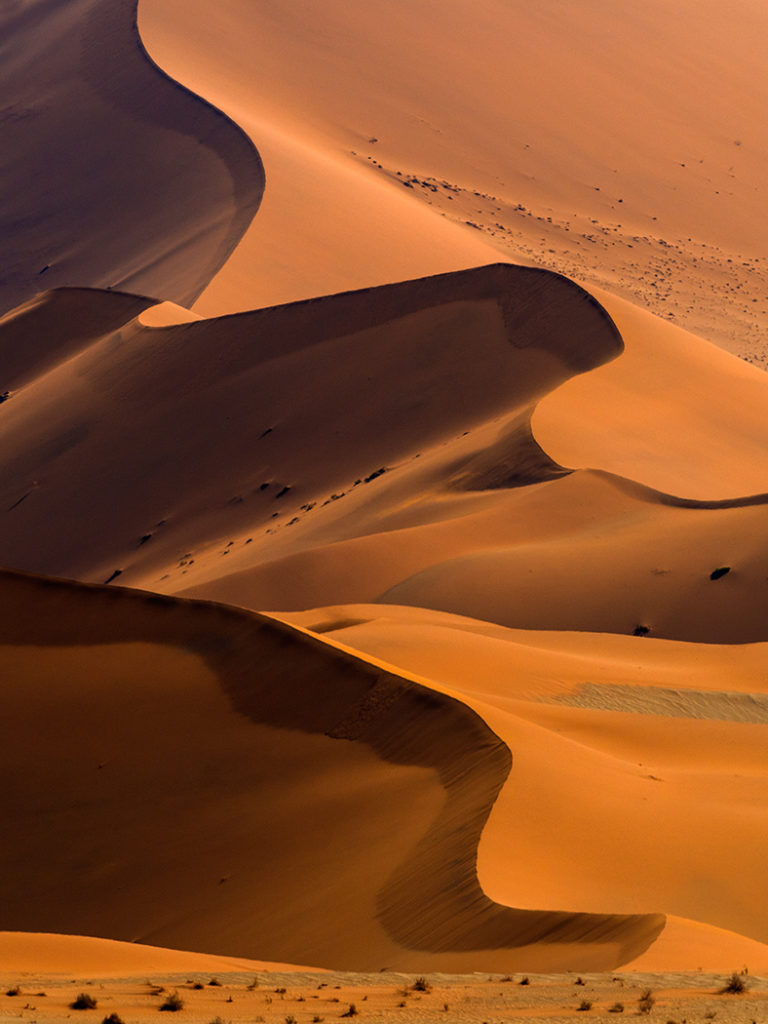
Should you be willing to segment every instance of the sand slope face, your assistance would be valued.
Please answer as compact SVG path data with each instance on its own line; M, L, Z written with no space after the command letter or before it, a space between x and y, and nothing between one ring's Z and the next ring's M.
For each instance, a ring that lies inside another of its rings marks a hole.
M768 101L762 42L768 30L765 5L745 0L725 8L718 0L685 0L672 8L663 0L630 7L591 0L569 5L547 0L526 6L493 0L452 0L451 4L333 0L263 4L230 0L211 6L198 0L141 0L139 26L150 53L169 72L231 114L263 150L271 181L263 212L234 258L201 299L201 311L213 314L411 275L432 273L488 260L490 248L517 262L533 261L587 283L603 286L765 365L768 280L765 241L768 134L763 113ZM410 210L413 228L403 230L400 201Z
M82 936L36 933L0 932L0 950L4 971L27 983L26 975L40 976L83 975L90 979L101 976L138 976L143 979L152 974L200 971L215 976L218 972L233 971L296 970L295 965L231 958Z
M570 466L599 468L638 480L662 491L697 499L719 499L768 491L768 434L765 415L766 401L765 374L726 355L700 339L607 292L595 289L594 293L616 324L625 346L622 358L569 382L539 403L532 424L539 442L553 458Z
M0 233L6 250L0 284L0 312L12 308L42 289L66 285L122 288L189 304L224 262L257 211L265 183L261 161L252 143L231 120L161 72L145 52L136 28L136 0L76 0L63 5L37 0L33 3L5 4L0 17L0 86L4 107L0 123Z
M766 644L724 647L584 633L508 630L477 620L399 606L345 605L280 616L353 649L419 675L476 710L513 751L513 766L482 835L478 864L480 883L495 898L518 905L603 909L609 906L631 913L655 905L670 914L708 924L710 929L675 920L643 962L690 969L706 963L724 965L748 955L751 969L768 966L768 947L739 950L742 939L715 932L715 928L738 932L764 945L768 939L762 908L768 895L760 866L767 854L764 821L768 784L764 753L768 735L768 686L765 679Z
M271 620L225 608L2 573L4 702L11 741L3 745L3 776L9 780L8 835L2 854L4 924L10 929L87 933L217 953L353 967L391 966L565 968L578 962L603 970L641 953L664 925L661 916L516 911L490 902L478 884L475 868L477 840L509 767L509 750L467 705Z
M573 374L617 354L622 343L599 305L570 281L543 272L500 265L232 317L153 329L131 319L116 331L111 320L97 338L85 325L79 338L50 341L51 352L79 350L15 392L1 409L4 453L0 560L15 567L102 581L121 568L126 582L155 584L202 545L214 544L214 572L233 531L259 530L258 544L275 539L280 554L301 539L297 530L270 532L311 504L321 527L346 516L347 506L327 510L344 490L379 499L375 483L388 467L412 464L423 453L437 452L429 472L455 476L462 489L503 484L510 475L544 477L562 472L535 446L526 424L536 399ZM108 296L54 294L15 315L6 325L13 348L50 329L51 311L65 303L79 323L108 308ZM499 434L509 435L510 458L494 457L486 450ZM133 312L130 299L114 296L114 318ZM456 451L445 445L471 429ZM376 523L381 513L372 505L365 514ZM420 475L406 485L410 493L423 483ZM16 376L27 381L30 375L21 364ZM345 531L360 532L361 524L348 523Z
M548 272L498 265L229 317L157 328L144 326L130 297L84 292L53 293L17 312L0 327L6 348L29 353L30 366L19 358L14 377L23 383L0 408L3 455L0 558L11 567L213 598L258 609L380 600L441 609L518 627L644 633L693 641L745 642L766 638L760 595L767 569L765 514L768 385L762 373L671 327L671 356L665 361L653 337L654 324L618 308L630 330L628 351L603 308L577 286ZM66 309L84 328L52 331L58 310ZM733 400L719 402L725 382L732 382ZM644 416L645 401L658 404L658 416ZM567 464L611 468L568 472ZM645 398L660 389L668 403ZM685 364L684 381L669 376Z

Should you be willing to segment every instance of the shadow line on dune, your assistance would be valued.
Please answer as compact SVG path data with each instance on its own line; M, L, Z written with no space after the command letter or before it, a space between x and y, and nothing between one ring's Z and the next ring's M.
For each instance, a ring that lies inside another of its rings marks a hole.
M8 240L5 264L0 279L0 312L13 308L41 290L64 286L118 288L190 305L204 289L234 249L259 208L265 185L264 168L258 151L244 131L225 114L166 74L148 55L137 29L137 0L70 0L68 4L28 3L22 13L3 15L9 58L0 70L0 83L12 116L0 118L5 159L0 158L0 180L5 198L0 203L0 233Z
M175 599L146 593L31 576L2 570L0 574L3 614L0 618L0 643L45 645L102 644L136 641L175 645L201 655L216 674L235 711L257 722L369 745L384 761L435 769L448 797L444 810L405 863L400 864L378 893L378 917L395 942L409 949L443 953L574 944L574 949L560 953L560 965L609 969L638 955L657 937L666 922L662 915L619 915L518 910L493 903L480 888L476 870L477 847L490 810L512 767L511 751L469 706L266 616L216 604ZM80 628L72 635L72 606L77 606ZM329 666L333 671L334 686L328 687Z

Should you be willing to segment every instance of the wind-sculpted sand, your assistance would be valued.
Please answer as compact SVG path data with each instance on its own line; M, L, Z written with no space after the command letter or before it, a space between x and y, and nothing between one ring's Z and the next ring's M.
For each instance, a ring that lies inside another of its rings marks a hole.
M0 230L6 250L0 281L0 314L46 289L67 286L129 289L189 305L230 255L258 209L265 184L260 155L241 129L220 111L167 76L149 57L139 36L136 21L138 0L69 0L65 5L8 2L0 13L0 27L4 48L0 74L3 108L0 118Z
M178 991L194 1024L299 1023L359 1015L382 1021L569 1019L576 1013L651 1012L683 1019L762 1020L768 959L766 922L768 466L765 225L765 13L753 4L627 5L370 2L200 4L199 0L12 0L0 14L0 234L0 669L4 819L0 863L0 1017L61 1024L79 991L93 992L108 1024L146 1024Z
M589 914L508 909L487 899L474 873L477 844L488 813L511 768L510 751L468 705L275 622L243 612L120 590L109 591L6 573L2 578L4 666L14 684L5 689L5 722L13 742L4 745L5 770L20 773L8 810L17 828L3 852L4 920L10 929L95 934L217 953L357 968L427 964L448 969L518 964L521 969L567 969L575 960L605 970L641 954L665 924L662 915Z
M610 970L640 956L658 939L666 964L762 962L765 937L753 893L762 850L764 724L732 715L687 713L727 689L760 706L765 685L748 674L742 683L729 653L729 685L682 685L674 657L655 704L648 696L647 659L659 650L648 636L726 643L765 639L759 599L765 497L678 498L602 470L570 470L548 456L530 429L533 409L578 374L624 358L622 338L603 308L578 286L546 271L495 266L219 319L146 327L141 299L86 290L53 292L7 316L0 333L15 359L13 389L2 406L5 563L110 584L88 587L7 573L3 578L7 722L6 772L13 773L13 841L5 852L4 924L8 929L98 935L219 954L351 969ZM291 616L301 630L243 611L115 588L116 582L218 598L254 608L307 608L318 601L381 603ZM587 659L568 651L575 633L529 634L511 643L503 626L599 632ZM714 856L725 833L737 840L743 864ZM664 715L671 698L688 723L685 743ZM755 371L748 370L742 405L763 396ZM697 869L718 881L713 888L682 884ZM709 658L720 648L692 648L698 678ZM721 373L707 374L705 349L698 369L705 385L721 387ZM725 463L738 448L738 432L714 454ZM730 751L717 787L713 749ZM441 616L414 606L461 612L485 623ZM705 834L714 816L718 826L690 852L687 837ZM574 685L562 690L564 664L576 665ZM18 339L55 338L29 347L26 365ZM538 638L552 635L562 653L547 652Z
M212 7L200 0L141 0L138 25L149 52L170 74L221 108L246 129L271 170L263 209L231 259L200 299L199 312L212 315L454 269L504 259L546 267L623 297L764 367L768 364L768 263L765 253L768 135L764 113L768 100L762 42L768 32L768 12L763 4L739 0L732 6L716 0L653 0L637 5L541 0L526 5L487 0L453 0L447 5L391 0L385 5L316 0L278 5L230 0Z

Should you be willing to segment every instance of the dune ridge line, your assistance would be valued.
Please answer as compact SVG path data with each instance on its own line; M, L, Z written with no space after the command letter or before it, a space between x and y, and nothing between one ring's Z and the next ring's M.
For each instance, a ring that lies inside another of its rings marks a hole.
M494 905L481 891L476 874L477 844L487 816L512 764L509 749L467 705L400 676L272 619L214 603L192 602L121 589L113 589L2 571L1 575L4 610L0 638L13 644L58 645L150 642L179 645L202 656L213 669L235 710L253 720L285 729L300 730L369 745L381 759L397 764L417 764L436 770L447 795L446 806L427 834L378 893L378 917L388 932L403 948L447 954L483 950L520 950L523 963L569 963L574 955L595 964L615 965L639 955L662 930L665 919L662 915L618 915L523 911ZM279 685L253 669L282 666Z

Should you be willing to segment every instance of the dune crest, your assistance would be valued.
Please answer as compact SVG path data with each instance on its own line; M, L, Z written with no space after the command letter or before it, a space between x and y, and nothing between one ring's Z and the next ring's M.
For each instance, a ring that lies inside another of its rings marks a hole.
M488 813L510 767L509 750L467 705L280 623L233 609L3 572L2 576L4 661L17 681L6 695L7 719L18 742L4 748L4 758L28 765L10 811L17 839L4 850L4 919L10 928L99 934L191 949L367 969L387 964L471 969L482 964L561 970L578 961L602 970L639 954L663 927L663 916L518 911L491 903L477 884L475 850ZM163 826L169 831L168 850L186 849L175 879L166 853L145 839ZM204 750L204 776L183 781L181 751ZM108 845L88 824L122 804L121 816L110 823ZM303 845L301 831L331 813L331 830ZM290 783L311 759L314 784ZM135 742L142 730L148 735L139 766ZM47 879L43 892L28 888L41 871ZM54 684L49 679L51 657L60 669ZM360 840L371 844L364 858L357 855ZM69 853L51 860L50 844ZM143 798L146 786L158 794L151 804ZM47 723L45 731L30 732L32 722ZM137 680L129 692L124 686L129 673ZM326 928L333 905L333 939ZM136 791L137 769L145 784ZM38 843L41 828L50 842Z
M5 507L0 560L12 567L102 581L119 568L125 582L153 587L187 553L218 540L223 531L259 531L257 547L270 540L274 558L289 537L263 533L312 505L322 526L333 526L336 516L321 511L332 496L359 488L359 494L382 490L382 476L422 458L439 458L433 471L454 476L457 487L483 488L488 472L486 450L513 421L507 475L514 475L518 432L534 459L529 470L551 475L547 458L536 452L526 424L538 398L569 377L619 353L622 343L601 307L575 284L544 271L498 265L217 319L153 328L143 326L130 299L114 295L112 318L97 335L85 328L60 342L50 324L64 304L73 323L95 319L86 309L108 309L111 297L86 292L49 294L7 322L8 344L19 356L18 378L27 382L4 406L0 429L6 454L0 508ZM41 332L52 355L35 378L33 366L22 367L35 350L25 342ZM76 522L99 523L92 535L77 530ZM57 352L77 355L56 363Z
M767 645L705 645L618 635L506 629L487 622L414 607L370 605L337 606L277 615L348 649L415 675L473 708L506 744L514 756L511 771L484 828L479 846L478 873L483 888L498 901L531 907L568 906L578 910L638 912L653 905L671 916L642 969L665 969L722 968L728 963L768 964L767 935L762 909L768 892L759 867L767 854L762 815L768 793L764 751L768 736L768 691L764 669ZM689 944L687 959L682 956L685 935Z

